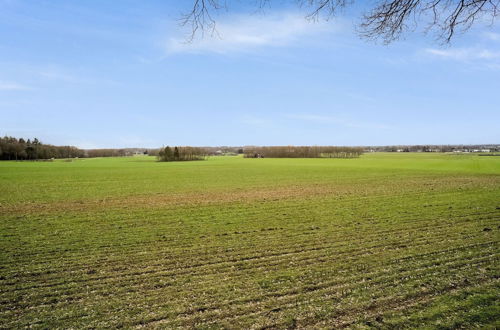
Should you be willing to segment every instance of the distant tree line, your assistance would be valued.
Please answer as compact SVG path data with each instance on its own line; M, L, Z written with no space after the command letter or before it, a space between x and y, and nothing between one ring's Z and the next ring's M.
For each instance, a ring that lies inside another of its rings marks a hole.
M107 148L101 149L85 149L86 156L91 158L98 157L121 157L128 156L141 155L158 156L159 149L155 149L133 148L123 148L119 149Z
M63 158L76 158L113 157L117 157L139 155L150 155L157 156L160 149L129 148L115 149L89 149L85 150L72 146L56 146L42 143L38 138L28 139L6 136L0 138L0 160L37 160Z
M476 152L480 151L487 150L491 152L500 151L500 145L484 144L482 145L404 145L382 146L371 146L365 147L365 151L370 152Z
M85 150L72 146L56 146L42 143L37 138L27 139L6 136L0 138L0 160L33 160L59 158L110 157L117 157L139 155L146 155L155 156L161 161L183 161L202 160L209 156L244 154L245 158L258 158L262 157L275 158L353 158L358 157L364 152L469 152L490 153L500 151L500 145L496 144L468 145L404 145L382 146L350 147L320 146L278 146L258 147L254 146L238 147L223 146L215 147L199 147L179 146L154 149L134 148L110 149L89 149Z
M41 143L37 138L32 139L26 139L6 136L4 137L0 137L0 160L32 160L58 158L64 158L85 157L85 151L72 146L56 146Z
M363 152L363 148L351 147L321 146L270 146L266 147L244 147L244 157L247 158L323 158L355 158L360 156Z
M169 146L165 146L167 147L161 149L158 153L158 160L163 161L187 161L202 160L206 159L207 153L206 148L183 146L175 146L172 148Z

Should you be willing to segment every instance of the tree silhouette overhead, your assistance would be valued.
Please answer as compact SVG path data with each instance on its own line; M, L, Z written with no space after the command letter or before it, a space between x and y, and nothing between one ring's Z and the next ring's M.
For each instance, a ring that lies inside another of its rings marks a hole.
M496 18L499 14L500 0L383 0L379 1L367 1L366 10L362 15L357 30L362 37L374 40L382 40L386 45L400 38L405 32L415 30L418 26L422 26L426 32L434 32L442 43L449 43L457 32L464 32L468 30L479 21L493 25ZM181 18L181 23L191 28L191 40L199 33L203 34L207 31L216 32L216 21L214 13L223 9L228 9L231 0L193 0L192 5ZM353 5L356 0L288 0L307 12L304 18L316 20L322 17L328 19L334 16L343 9ZM255 7L260 9L270 6L275 0L254 0Z

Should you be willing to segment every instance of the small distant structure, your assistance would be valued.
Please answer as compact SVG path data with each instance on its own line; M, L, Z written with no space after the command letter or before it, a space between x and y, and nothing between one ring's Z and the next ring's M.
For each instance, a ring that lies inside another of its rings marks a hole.
M137 150L136 150L132 152L132 156L140 156L147 155L147 151Z

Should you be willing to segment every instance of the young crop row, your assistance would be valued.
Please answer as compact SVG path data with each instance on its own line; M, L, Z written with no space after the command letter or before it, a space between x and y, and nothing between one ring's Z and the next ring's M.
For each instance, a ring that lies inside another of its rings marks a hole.
M471 290L484 291L498 284L499 253L498 224L500 213L495 204L495 192L487 189L442 190L423 196L417 189L403 194L369 195L364 198L331 196L270 200L256 200L246 203L230 202L201 206L190 205L149 209L135 208L113 212L97 209L70 211L41 217L28 212L20 220L15 216L4 216L0 300L0 321L8 327L97 327L136 326L191 327L212 325L226 327L305 327L312 326L339 327L360 324L398 324L401 317L426 308L440 298Z

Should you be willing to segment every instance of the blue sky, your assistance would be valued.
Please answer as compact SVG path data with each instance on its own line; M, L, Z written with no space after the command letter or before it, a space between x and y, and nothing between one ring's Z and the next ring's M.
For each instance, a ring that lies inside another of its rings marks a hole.
M59 145L74 145L84 148L111 147L157 147L163 145L361 145L500 143L500 30L497 26L479 25L464 35L458 35L451 45L443 46L432 36L418 32L407 34L405 39L386 46L358 39L353 26L357 19L356 8L332 20L313 23L304 20L305 12L281 5L266 9L265 13L246 13L240 8L232 8L218 17L218 36L207 36L186 44L187 29L178 26L178 20L191 1L130 0L116 1L0 0L0 135L40 138L44 142Z

